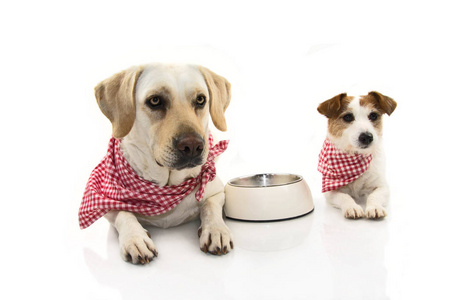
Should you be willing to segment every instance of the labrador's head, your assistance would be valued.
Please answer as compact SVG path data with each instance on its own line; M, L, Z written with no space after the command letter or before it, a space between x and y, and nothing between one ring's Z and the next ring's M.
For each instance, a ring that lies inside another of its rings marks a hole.
M210 115L214 125L223 132L227 129L224 113L230 101L230 84L226 79L201 66L152 64L147 66L134 67L116 74L98 84L95 89L95 93L99 107L112 123L114 138L130 138L144 142L158 164L165 167L178 170L195 167L204 163L208 152L208 123Z

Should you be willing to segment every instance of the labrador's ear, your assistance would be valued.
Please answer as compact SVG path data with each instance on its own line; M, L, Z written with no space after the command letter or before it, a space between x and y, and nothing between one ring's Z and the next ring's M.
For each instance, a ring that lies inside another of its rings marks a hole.
M347 95L346 93L342 93L320 104L317 109L319 113L326 116L327 118L331 118L338 114L339 110L340 109L342 105L342 101Z
M95 88L95 95L99 106L104 115L111 121L112 125L113 137L117 138L121 138L127 135L133 126L135 118L135 91L137 80L142 73L144 68L142 67L134 67L118 73L100 82Z
M389 115L391 115L396 108L397 107L397 103L391 98L387 96L385 96L378 92L374 91L373 91L368 94L372 96L376 99L376 100L379 106L383 111Z
M224 113L230 102L231 96L231 86L229 82L223 77L218 75L206 68L199 66L199 69L203 76L205 80L208 87L209 94L210 100L210 112L211 118L216 128L222 131L227 131L227 126Z

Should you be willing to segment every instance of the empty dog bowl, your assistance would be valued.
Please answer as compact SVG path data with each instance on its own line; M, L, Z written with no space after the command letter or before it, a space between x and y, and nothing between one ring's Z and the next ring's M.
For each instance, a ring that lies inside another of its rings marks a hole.
M313 211L314 207L311 192L306 182L301 176L290 174L258 174L256 175L246 176L233 179L228 182L225 188L226 201L225 202L225 213L228 218L249 221L272 221L289 219L305 215Z

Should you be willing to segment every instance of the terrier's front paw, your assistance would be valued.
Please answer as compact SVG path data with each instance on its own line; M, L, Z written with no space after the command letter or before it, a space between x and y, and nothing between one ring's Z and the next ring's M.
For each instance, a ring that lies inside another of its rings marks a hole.
M212 254L217 255L227 254L230 250L234 248L231 232L225 224L215 224L211 225L207 225L199 228L198 233L200 244L200 248L203 252L207 253L208 252Z
M158 253L149 233L145 231L136 233L134 232L123 236L119 236L120 248L121 255L124 260L130 262L134 264L146 264L153 260L153 258L158 256Z
M379 205L371 205L366 207L366 211L365 214L366 218L373 219L377 219L384 218L387 214L385 208Z
M364 216L364 212L362 208L359 205L355 204L348 207L342 208L342 211L346 219L358 219L363 217Z

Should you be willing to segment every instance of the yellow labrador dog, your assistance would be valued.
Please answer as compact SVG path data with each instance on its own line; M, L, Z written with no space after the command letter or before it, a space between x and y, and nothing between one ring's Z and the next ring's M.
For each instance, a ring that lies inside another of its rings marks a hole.
M208 159L209 146L209 116L218 130L225 131L227 127L224 113L230 101L230 84L226 79L201 66L152 64L127 69L103 81L96 86L95 93L99 107L112 123L113 137L120 140L120 149L126 162L139 177L160 187L177 186L199 175ZM200 217L201 223L199 230L200 250L219 255L228 253L233 247L232 236L223 219L222 212L224 201L224 187L219 178L215 177L204 185L204 193L200 200L195 198L199 187L187 195L173 208L161 214L149 216L124 210L110 210L104 215L118 231L121 255L124 260L137 264L145 264L151 261L158 253L152 239L141 223L164 228L175 226Z

